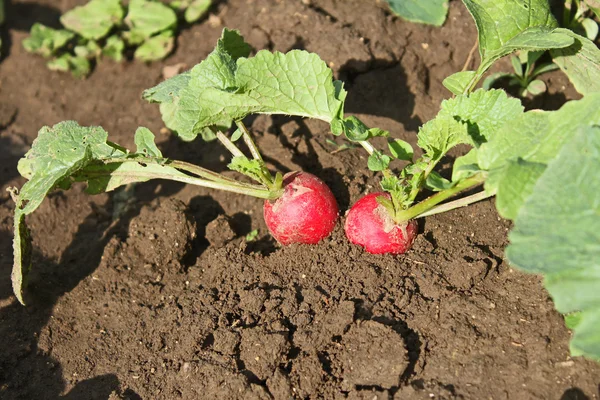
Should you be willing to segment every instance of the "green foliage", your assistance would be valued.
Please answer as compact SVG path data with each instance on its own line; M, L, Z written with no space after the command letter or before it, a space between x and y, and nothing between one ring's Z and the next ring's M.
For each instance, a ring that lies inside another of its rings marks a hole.
M566 48L550 50L554 61L568 77L575 87L578 92L584 95L600 91L600 51L596 45L588 39L577 34L567 30L563 30L564 34L571 36L576 41L573 45Z
M176 76L143 93L145 100L159 103L164 123L184 140L192 140L205 129L211 127L226 129L235 121L255 113L294 115L319 119L332 123L340 115L343 103L340 99L340 91L332 80L332 72L316 54L295 50L286 54L261 51L251 58L247 58L250 48L236 31L225 29L214 51L204 60L183 77Z
M544 82L536 79L541 74L558 69L557 65L553 63L543 63L536 65L536 63L544 53L543 51L522 51L519 56L511 56L511 62L515 73L499 73L493 74L484 80L483 89L490 89L498 80L509 78L509 86L520 86L519 95L524 98L530 93L535 96L544 93L547 89Z
M448 0L385 0L389 5L392 11L396 14L409 21L423 23L437 26L441 26L445 22L448 9Z
M178 20L178 16L174 10L156 0L134 0L129 2L128 7L124 7L121 0L92 0L85 5L74 8L63 15L60 20L65 29L56 30L37 23L32 26L31 35L23 41L24 48L28 51L42 56L48 59L47 65L51 69L61 71L70 71L75 77L82 78L89 74L95 61L100 58L107 57L119 62L123 60L127 48L135 48L134 58L147 62L166 58L174 49ZM182 5L178 9L188 22L196 21L204 15L212 3L212 0L196 0Z
M598 228L600 221L600 127L587 125L573 131L572 138L559 152L536 183L532 194L518 212L514 230L510 233L511 244L507 249L507 255L511 263L528 272L545 274L545 286L552 297L558 310L563 313L579 312L578 320L571 344L572 355L586 355L600 360L600 335L598 329L600 321L600 249L598 242Z
M443 80L443 85L451 92L456 95L459 95L466 92L470 84L475 79L477 75L476 71L462 71L453 74Z
M139 128L135 136L137 153L130 153L126 150L107 141L108 133L99 127L83 127L72 121L66 121L51 127L45 127L41 129L31 148L18 163L19 173L28 180L17 194L16 189L11 190L16 201L14 224L15 228L14 247L14 260L12 276L13 290L19 301L24 304L23 291L27 282L27 275L31 268L31 248L28 229L25 223L25 216L36 210L49 192L58 187L68 189L72 182L81 181L88 182L87 193L99 193L112 190L119 186L134 182L141 182L158 177L186 181L188 176L167 165L170 160L163 159L160 152L154 143L154 136L147 128Z
M75 34L66 30L58 30L47 27L39 23L35 23L32 27L30 37L23 40L23 47L29 52L41 55L45 57L49 57L57 53L57 51L65 46L69 41L75 37Z
M106 36L114 26L120 23L123 19L124 13L120 0L92 0L84 6L78 6L61 16L60 20L62 25L67 29L78 34L83 38L97 40Z
M177 24L177 17L174 11L165 5L157 1L139 0L132 0L129 4L129 8L127 16L124 20L130 29L128 33L128 42L134 44L139 44L149 39L153 36L159 33L174 29Z

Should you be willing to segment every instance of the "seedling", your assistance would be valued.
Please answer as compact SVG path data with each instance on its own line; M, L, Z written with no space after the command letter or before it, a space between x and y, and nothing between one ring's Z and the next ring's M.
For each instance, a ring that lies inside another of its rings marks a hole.
M559 69L557 65L551 62L540 63L536 64L539 59L546 52L540 51L523 51L517 56L511 56L511 62L515 73L497 73L493 74L484 80L482 87L487 90L493 87L499 80L508 79L509 86L517 86L519 89L518 93L520 97L526 97L530 93L535 96L545 93L547 89L546 85L543 80L536 79L539 75Z
M171 3L175 10L166 5L154 0L131 0L125 8L120 0L92 0L85 5L77 7L62 15L60 19L64 29L54 29L37 23L32 26L30 36L23 41L24 48L29 52L41 55L48 60L46 65L52 70L69 71L76 77L81 78L87 76L91 71L93 63L105 56L118 62L124 60L127 49L134 49L134 58L144 61L152 61L162 59L170 54L175 44L175 37L179 21L182 17L190 24L205 15L211 4L210 0Z
M574 31L574 32L585 35L589 40L593 41L597 38L599 30L598 24L593 17L600 18L600 2L597 0L566 0L564 5L563 20L563 26Z

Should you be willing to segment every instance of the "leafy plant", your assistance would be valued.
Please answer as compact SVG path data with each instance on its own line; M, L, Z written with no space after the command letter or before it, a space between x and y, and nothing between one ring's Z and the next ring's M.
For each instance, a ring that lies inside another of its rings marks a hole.
M600 360L600 339L597 328L600 319L600 252L596 230L600 223L598 176L600 153L600 94L593 83L588 85L584 99L568 102L558 111L525 111L520 101L499 90L474 89L485 72L498 59L517 51L555 51L557 64L567 69L570 79L577 83L597 72L598 63L585 38L557 26L546 1L464 0L478 26L481 63L475 71L459 72L443 82L456 96L443 102L438 115L419 129L417 144L421 151L416 153L411 145L378 128L369 128L355 116L343 114L347 92L318 55L296 50L285 53L262 51L249 58L249 47L237 32L225 30L214 51L201 64L144 92L144 99L158 103L165 124L184 140L204 139L221 141L234 155L229 167L259 182L259 186L238 182L195 166L164 158L153 143L153 135L142 127L136 134L137 151L132 153L108 141L102 128L82 128L71 122L42 130L32 149L19 164L19 173L30 179L15 198L15 268L13 274L14 290L21 302L25 276L30 264L28 234L23 217L34 211L52 187L67 188L72 181L87 181L89 192L108 191L124 183L160 177L272 199L282 196L284 177L270 174L241 120L251 114L283 114L323 120L329 124L332 133L364 148L369 153L367 168L380 174L381 191L369 195L351 208L345 226L348 239L373 252L402 253L409 248L417 232L414 219L451 210L495 195L498 214L515 222L507 255L510 262L524 271L544 274L544 281L560 312L567 313L574 330L572 353ZM444 176L435 168L451 149L458 145L471 146L470 151L454 161L451 175ZM245 157L234 143L242 137L252 153L252 159ZM379 150L371 143L373 137L387 137L388 147ZM270 232L287 242L286 231L273 228ZM450 201L458 194L484 186L473 194ZM230 137L222 133L234 123L238 128ZM266 201L265 216L273 209Z
M509 86L515 86L519 87L519 95L524 98L530 93L535 96L546 92L547 88L544 82L536 78L541 74L558 69L557 65L551 62L544 63L536 65L537 62L544 53L543 51L530 51L532 52L523 51L518 56L511 56L511 62L513 67L514 73L495 73L485 79L482 86L486 90L494 86L499 80L508 79Z
M594 16L600 19L600 2L596 0L565 0L563 18L563 26L579 34L584 34L589 40L593 41L597 38L599 30L598 23L594 20Z
M179 2L172 5L176 10L160 2L153 0L131 0L126 9L119 0L92 0L85 5L76 7L60 17L64 29L54 29L37 23L32 26L30 36L23 41L24 48L29 52L41 55L48 60L47 65L51 70L69 71L76 77L85 77L90 73L93 62L105 56L118 62L123 60L128 49L135 49L133 57L143 61L152 61L164 58L170 54L174 47L179 14L189 23L195 22L206 13L211 4L211 0L198 0L184 3Z
M409 21L423 23L437 26L441 26L445 22L448 10L448 0L385 0L389 5L391 10L396 14Z

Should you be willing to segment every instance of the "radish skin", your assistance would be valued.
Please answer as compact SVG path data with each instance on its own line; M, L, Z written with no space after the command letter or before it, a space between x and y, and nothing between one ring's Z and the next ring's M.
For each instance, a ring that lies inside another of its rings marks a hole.
M329 235L335 226L339 215L339 210L336 200L328 186L314 175L304 172L292 172L285 175L283 181L284 193L281 197L274 201L265 200L263 209L265 222L272 236L283 245L288 245L294 243L315 244Z
M418 229L416 221L412 220L398 224L394 222L387 209L382 205L377 202L377 198L382 196L390 200L390 194L382 192L368 194L357 201L348 212L344 227L346 235L350 242L364 247L367 252L374 254L401 254L406 252L412 245L417 234Z

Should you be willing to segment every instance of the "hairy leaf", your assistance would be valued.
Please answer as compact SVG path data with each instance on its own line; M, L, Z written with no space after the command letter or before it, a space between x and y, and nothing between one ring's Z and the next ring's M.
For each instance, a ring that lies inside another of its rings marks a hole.
M236 31L224 30L222 37L209 57L191 70L187 84L179 81L177 93L161 111L165 124L180 135L185 140L193 140L203 129L213 126L228 128L234 120L242 119L247 115L255 113L295 115L320 119L330 123L338 121L342 111L344 92L342 86L333 82L332 72L318 56L304 51L294 50L286 54L261 51L253 58L245 58L249 52L249 47ZM163 89L154 88L145 92L144 96L147 100L162 102L163 96L155 96L157 92L164 93Z
M155 135L147 128L143 127L139 127L135 133L134 139L136 146L136 153L142 154L148 156L162 158L162 153L158 148L155 143Z
M495 60L517 50L543 50L553 48L567 47L573 42L571 38L563 33L553 31L558 25L551 13L547 0L462 0L475 20L479 36L479 50L481 57L483 70L487 69Z
M378 151L376 151L368 157L368 168L372 171L381 171L387 169L391 160L390 157Z
M438 161L453 147L462 143L470 143L471 140L468 134L466 124L456 121L453 117L445 115L441 115L421 126L419 130L418 137L418 144L425 152L429 159Z
M439 115L452 117L467 124L468 128L468 132L472 140L472 144L478 146L487 141L500 128L508 122L513 120L523 113L524 108L518 99L508 97L505 91L501 90L487 90L480 89L468 95L460 95L452 99L443 101Z
M50 57L69 42L75 36L73 33L66 30L58 30L51 28L39 23L35 23L31 29L30 36L23 40L22 44L26 51L38 54L44 57Z
M456 95L459 95L465 92L469 85L476 76L476 71L462 71L453 74L444 79L442 83L449 91Z
M60 19L63 26L87 39L100 39L107 35L114 26L122 21L124 13L120 0L92 0L83 6L76 7L62 15Z
M448 10L448 0L385 0L390 6L393 12L405 19L410 21L428 24L437 26L441 26L445 21Z
M408 142L398 139L395 140L387 144L391 153L395 158L406 161L412 161L414 155L414 151L412 147Z
M516 218L517 212L532 192L535 183L545 170L546 165L541 163L531 162L519 158L515 160L510 160L505 167L497 171L498 177L492 178L498 181L494 184L497 186L496 201L496 206L499 213L503 218L512 219Z
M31 148L18 163L19 173L28 180L21 189L16 199L14 226L14 261L12 275L13 290L19 301L24 304L23 293L27 280L27 275L31 268L29 233L25 223L25 216L35 211L49 192L56 187L68 189L72 181L88 181L88 192L95 193L111 190L120 185L132 182L139 182L162 176L173 179L183 179L188 176L163 164L145 164L136 162L137 156L130 156L126 150L107 141L107 134L101 127L83 127L72 121L66 121L51 127L45 127L41 129ZM150 134L142 131L136 139L143 153L144 148L156 153L158 149L151 142Z
M572 346L575 355L583 355L600 360L600 336L598 332L600 301L600 238L597 233L600 222L600 128L588 126L575 129L577 133L563 147L537 182L534 191L519 211L514 228L510 235L511 244L506 251L509 261L524 271L544 274L546 287L553 298L558 311L565 313L581 311L581 319L575 328Z
M575 87L578 92L584 95L591 93L600 91L600 51L596 45L590 40L565 29L560 29L565 34L569 35L576 40L574 44L566 48L552 50L551 53L554 61L568 77Z

